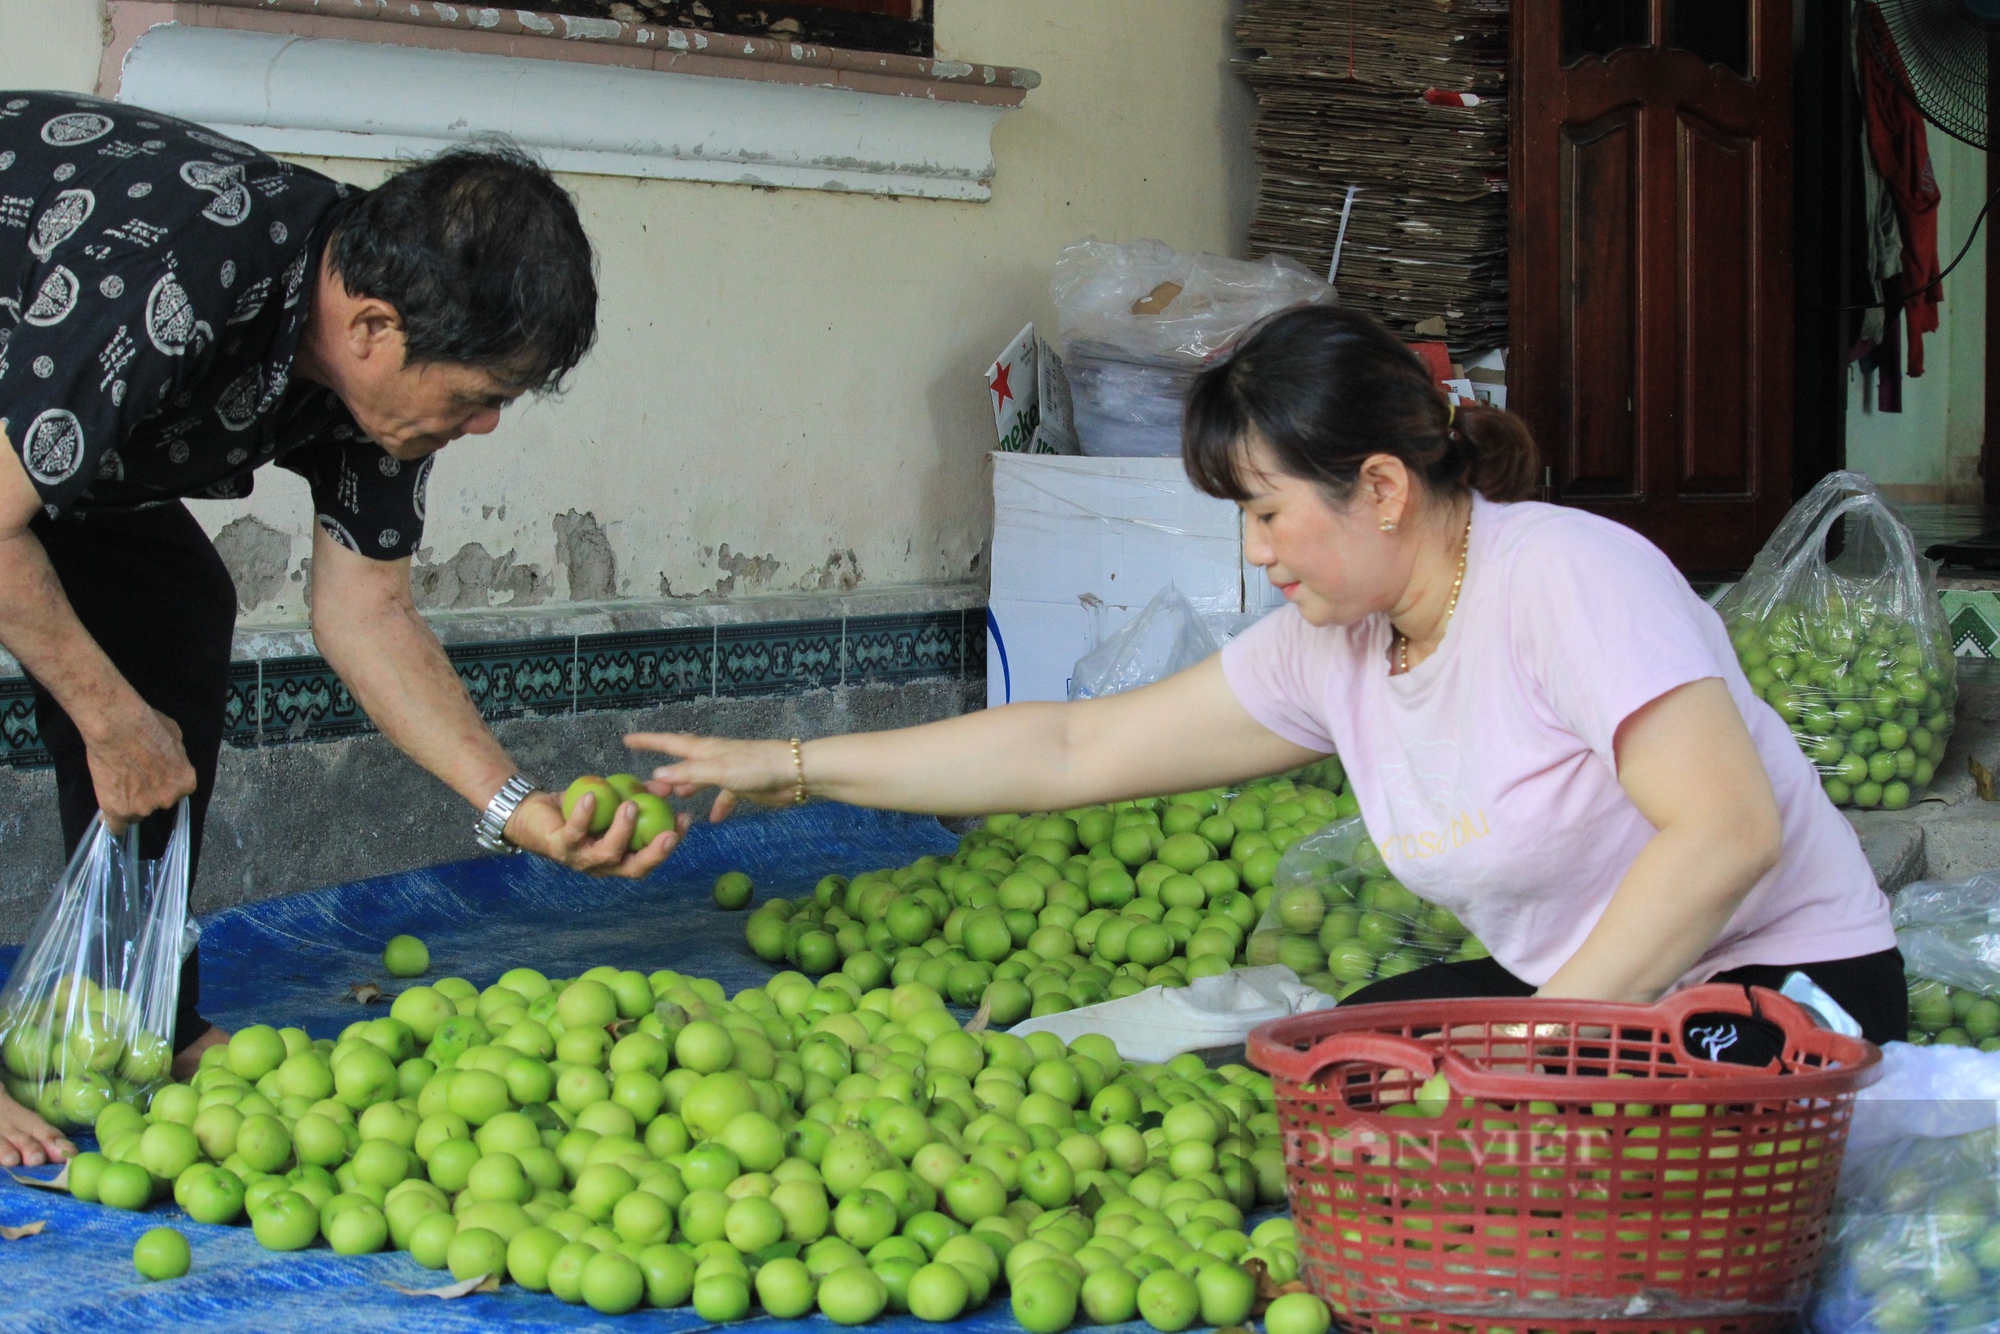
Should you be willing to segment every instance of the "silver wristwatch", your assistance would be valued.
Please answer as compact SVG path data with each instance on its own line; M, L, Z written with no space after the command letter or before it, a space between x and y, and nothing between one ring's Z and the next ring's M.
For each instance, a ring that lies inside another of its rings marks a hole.
M518 773L508 779L490 800L475 825L474 832L476 842L487 852L502 854L518 853L520 849L505 840L503 831L511 817L526 798L536 790L535 784Z

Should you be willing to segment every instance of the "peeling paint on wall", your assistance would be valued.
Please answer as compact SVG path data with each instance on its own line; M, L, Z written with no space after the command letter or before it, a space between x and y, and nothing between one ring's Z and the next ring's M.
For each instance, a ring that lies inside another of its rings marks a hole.
M660 572L660 596L679 601L714 601L714 594L712 590L706 589L685 593L675 591L672 585L671 577L664 572Z
M859 561L853 549L830 553L822 565L810 571L795 585L799 590L808 592L831 591L848 592L859 586L863 579Z
M1255 196L1254 162L1246 149L1255 101L1230 63L1228 1L952 0L939 39L946 58L989 55L1039 66L1050 76L1024 118L1010 115L1001 161L1008 170L988 206L865 199L806 191L766 196L726 187L566 173L601 259L600 341L566 395L516 406L493 436L444 451L431 478L427 565L442 566L468 542L525 563L536 592L486 591L476 603L530 602L537 616L571 596L652 599L688 611L719 600L855 597L865 591L983 583L989 572L991 397L974 373L1027 320L1053 328L1047 266L1078 235L1131 235L1135 218L1182 252L1239 253ZM269 627L304 622L302 557L312 541L314 512L302 483L269 476L250 499L192 505L211 534L246 513L292 536L285 587L244 619ZM30 47L92 84L102 52L94 30L43 42L53 22L15 13L91 9L83 0L20 5L0 0L0 68ZM584 578L583 561L557 552L556 516L588 513L616 558L616 580ZM761 589L715 561L726 534L732 555L781 563ZM364 186L380 181L385 164L316 159L308 164ZM477 0L441 0L488 23L512 12ZM676 30L673 40L714 53L728 39ZM865 348L866 375L827 348ZM429 578L448 604L460 593Z
M553 518L556 540L556 564L568 571L568 599L573 602L609 600L618 596L616 560L607 536L593 513L571 510Z
M547 601L553 592L553 578L531 564L515 564L514 549L496 557L478 542L465 544L453 557L442 563L431 563L429 550L419 552L411 567L411 580L417 606L425 610L480 608L495 606L527 607Z
M781 565L770 552L760 557L744 553L732 553L730 545L724 542L717 552L717 566L725 572L725 577L716 582L715 591L718 596L755 593L768 587Z
M292 543L290 536L249 514L233 520L218 532L213 543L235 585L239 610L249 612L280 594L286 585Z

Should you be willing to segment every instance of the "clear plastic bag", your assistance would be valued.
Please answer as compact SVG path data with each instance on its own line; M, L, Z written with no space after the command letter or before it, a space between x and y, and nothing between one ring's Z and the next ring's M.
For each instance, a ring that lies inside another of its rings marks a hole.
M1907 885L1895 898L1892 919L1910 980L1910 1040L1914 1043L1981 1047L1989 1051L2000 1050L2000 873L1982 873L1962 882L1928 881Z
M1912 535L1871 482L1858 473L1837 472L1824 479L1792 509L1745 575L1717 605L1751 685L1788 723L1836 805L1899 810L1923 795L1942 760L1953 723L1956 666L1930 563L1918 555ZM1836 522L1845 522L1840 556L1829 560L1826 544Z
M1906 886L1895 898L1892 919L1908 971L1914 975L1984 992L2000 991L2000 873L1986 872L1964 881L1923 881Z
M1206 254L1181 255L1154 239L1122 244L1086 241L1065 248L1053 268L1051 283L1080 447L1086 455L1167 457L1179 453L1183 404L1188 386L1199 369L1265 316L1301 304L1336 304L1335 290L1290 257L1274 256L1251 263Z
M1925 1334L1929 1331L2000 1331L2000 1190L1996 1190L1996 1142L1990 1101L1984 1105L1986 1129L1948 1138L1896 1137L1865 1151L1850 1147L1820 1278L1807 1318L1813 1334Z
M0 998L0 1065L9 1094L57 1126L89 1127L110 1101L143 1104L147 1094L168 1079L188 908L188 805L182 801L165 853L156 861L140 859L136 824L118 838L94 819L31 933Z
M1268 906L1246 945L1246 958L1252 965L1281 964L1291 968L1308 985L1342 999L1371 982L1443 961L1486 957L1487 952L1448 908L1424 901L1391 876L1360 816L1350 816L1328 825L1290 848L1277 865Z
M1169 582L1138 615L1077 661L1071 675L1068 694L1073 701L1115 694L1156 682L1194 665L1217 653L1220 645L1201 614L1176 586Z
M1177 457L1181 451L1184 402L1201 366L1129 359L1101 342L1077 342L1070 346L1065 365L1072 392L1073 419L1081 453L1098 457Z

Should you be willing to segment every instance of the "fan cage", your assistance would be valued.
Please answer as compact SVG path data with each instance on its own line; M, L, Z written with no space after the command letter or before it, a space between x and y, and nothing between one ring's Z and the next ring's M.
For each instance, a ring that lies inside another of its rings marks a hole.
M1947 134L1983 151L1989 147L1988 103L1990 41L2000 37L2000 24L1981 21L1964 0L1876 0L1901 59L1902 84L1925 119ZM1877 41L1868 24L1859 24L1863 42ZM1892 58L1884 62L1894 71L1898 63Z

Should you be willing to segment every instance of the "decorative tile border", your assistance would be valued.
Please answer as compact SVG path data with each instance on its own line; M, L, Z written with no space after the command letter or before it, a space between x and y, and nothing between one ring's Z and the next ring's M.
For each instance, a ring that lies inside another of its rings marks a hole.
M452 646L446 652L484 718L490 721L611 709L636 709L699 699L783 695L842 685L983 677L985 669L984 607L970 609L529 639ZM305 656L233 662L226 702L225 739L237 748L330 740L374 731L364 712L322 657ZM0 678L0 765L37 768L50 762L36 728L31 687L19 676Z
M1954 654L1960 657L2000 658L2000 592L1945 589L1940 594L1952 640Z
M938 617L919 614L877 616L849 634L847 646L847 677L872 682L896 681L948 674L967 658L967 638L976 638L982 647L986 639L984 609L954 625Z

